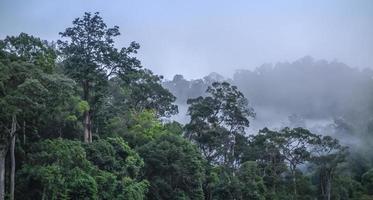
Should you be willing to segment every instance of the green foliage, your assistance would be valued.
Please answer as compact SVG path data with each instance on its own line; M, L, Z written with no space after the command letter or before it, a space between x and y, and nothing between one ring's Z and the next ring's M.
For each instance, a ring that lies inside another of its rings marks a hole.
M110 120L106 131L112 135L117 135L123 137L128 143L131 147L136 148L141 146L153 140L158 137L167 133L177 134L181 134L181 130L180 124L163 124L156 116L155 112L151 110L145 110L141 112L132 112L128 121L121 119L123 118L117 117L113 118Z
M126 142L122 138L116 137L118 138L106 138L108 139L94 141L92 144L86 145L87 159L89 160L100 169L103 170L108 171L118 176L123 177L127 177L127 176L135 178L138 174L140 169L144 164L142 160L136 152L130 148Z
M164 124L164 128L170 133L178 135L182 135L183 133L183 125L180 123L176 121L171 121L173 122L169 122Z
M43 77L43 79L46 83L48 92L46 98L46 105L44 109L41 113L39 129L41 134L45 137L52 138L60 137L69 138L78 138L79 128L81 122L77 120L82 116L82 112L79 108L79 106L83 101L77 96L76 91L76 86L75 82L68 78L62 75L58 74L51 74ZM70 127L72 129L67 129Z
M107 200L114 199L114 198L118 192L118 189L117 189L119 185L117 180L117 176L110 172L105 171L101 170L96 170L94 174L94 177L96 181L98 187L99 197L100 199Z
M79 81L84 81L100 83L102 81L107 81L107 77L117 74L123 74L136 68L140 67L140 62L129 54L136 53L139 48L139 44L132 42L130 46L119 50L114 47L114 38L120 35L119 28L117 25L112 28L107 28L107 26L99 15L99 13L85 13L82 18L76 18L73 22L73 26L68 28L60 34L63 38L67 38L67 41L63 41L59 40L58 43L62 52L65 64L66 71L70 76Z
M54 135L50 132L58 133L62 137L62 130L66 125L67 122L75 122L79 115L74 108L75 102L80 100L75 95L75 83L63 75L56 72L54 64L56 56L53 48L46 43L37 38L23 33L16 37L8 37L0 43L5 44L1 50L0 65L0 73L2 74L0 81L2 86L1 93L1 105L3 122L9 121L12 115L16 116L18 121L23 122L32 128L38 128L42 134Z
M159 134L165 131L164 127L156 117L154 112L150 110L149 110L139 113L134 113L132 116L132 122L130 125L129 131L134 133L136 134L140 134L144 135L144 137L151 139L149 140L153 139Z
M11 56L10 59L15 60L21 60L19 61L30 63L40 67L44 72L48 73L52 73L55 68L55 60L57 57L55 49L46 41L43 41L38 38L29 35L25 33L22 33L18 36L9 36L4 39L4 41L0 42L1 49L6 49L6 52Z
M89 110L89 105L87 101L79 101L76 108L79 113L82 113Z
M43 73L38 67L31 64L20 61L11 61L6 57L4 58L0 58L0 82L2 86L0 93L0 130L1 134L0 136L3 141L3 144L7 144L6 140L9 134L6 134L7 130L11 123L14 116L20 118L25 115L33 116L44 108L46 102L45 99L48 91L45 84L43 84L40 77Z
M264 182L269 191L269 195L272 195L278 192L279 187L283 184L283 180L281 177L287 170L285 159L281 151L279 142L283 140L279 140L278 133L265 128L265 129L259 131L259 134L253 136L250 142L250 148L247 153L251 156L245 156L247 157L251 157L252 160L256 160L262 172Z
M319 136L317 139L312 141L312 145L313 147L311 156L310 160L316 167L318 172L319 178L320 193L322 198L328 199L331 197L333 178L335 176L336 170L339 165L344 162L348 152L346 147L341 145L338 140L333 138L329 136Z
M363 186L369 195L373 195L373 168L371 169L362 175L362 182Z
M333 184L332 195L332 199L345 200L360 200L362 196L363 192L363 189L361 185L358 181L352 179L351 177L341 175L343 176L338 176L334 179Z
M120 183L120 194L117 198L118 200L120 199L139 200L145 199L146 195L144 195L148 192L149 184L147 181L136 182L136 181L130 178L126 177Z
M317 186L312 183L312 176L308 175L306 175L300 171L296 171L296 178L297 194L297 198L301 200L310 200L314 199L315 196L317 196Z
M86 155L83 147L76 141L59 140L45 140L32 146L31 150L28 154L28 160L17 175L20 185L19 187L24 189L24 191L20 191L20 194L24 194L23 199L41 199L44 195L44 198L57 199L66 199L73 198L73 196L78 195L77 199L80 193L90 195L86 198L96 198L97 194L97 185L87 173L89 173L94 169L90 162L86 159ZM34 182L38 183L38 187L33 187L33 190L28 190L27 186ZM87 183L86 187L80 183ZM70 193L73 188L74 194ZM22 177L27 177L24 179L20 178Z
M91 199L98 199L98 193L97 184L93 177L91 176L81 169L77 168L75 168L70 171L69 179L71 179L67 181L68 186L68 195L69 199L79 200L82 199L88 200Z
M176 100L176 97L166 89L163 87L161 82L163 78L162 76L154 75L150 70L146 69L142 69L130 73L125 76L122 75L119 77L111 79L111 86L114 102L114 107L120 107L129 110L135 110L139 111L148 110L154 110L157 116L168 117L178 113L178 107L172 103Z
M241 167L237 176L238 176L241 183L240 186L241 187L242 199L264 200L265 198L266 189L263 181L262 177L259 176L259 169L256 162L250 161L243 163Z
M303 128L297 128L291 129L287 127L279 131L272 131L266 128L262 130L260 130L258 135L252 137L251 144L249 150L250 152L244 152L249 154L260 155L256 159L260 164L263 169L265 174L264 178L269 188L277 188L281 184L281 180L280 176L289 170L292 184L288 185L292 189L293 199L298 198L297 190L298 180L297 170L298 166L307 162L310 160L312 144L320 137ZM286 163L290 167L285 167ZM250 157L247 154L246 157Z
M60 139L52 140L45 140L32 146L28 155L28 159L17 174L17 179L19 183L17 189L23 199L39 199L43 198L54 199L122 199L122 197L130 197L134 200L140 199L144 196L147 189L147 181L136 181L136 176L143 164L139 156L132 150L128 146L121 138L109 138L103 141L99 140L91 145L84 145L80 142ZM94 153L98 153L104 151L97 155L91 155Z
M202 158L194 146L184 139L176 135L167 134L159 137L140 148L139 152L145 163L144 172L144 176L150 183L150 188L146 199L203 199L202 183L203 177Z
M104 194L100 194L102 199L125 199L138 200L143 199L148 188L148 181L136 181L140 170L144 165L143 161L135 151L130 148L122 138L116 137L118 138L107 138L103 140L98 140L89 145L85 145L87 153L87 158L100 169L104 171L103 176L98 176L99 182L103 182L107 185L101 185L106 188Z
M217 170L219 179L214 189L213 190L213 196L212 194L213 199L226 200L224 199L231 200L238 199L242 199L241 194L241 187L240 182L237 176L233 176L233 175L229 173L229 171L223 168L220 168Z
M225 167L216 167L210 168L208 174L204 189L206 199L218 199L222 200L237 199L242 200L246 199L261 200L265 200L266 189L262 179L260 176L258 168L256 162L250 161L242 164L240 168L237 172L237 174L232 174L228 172L230 171L223 168Z

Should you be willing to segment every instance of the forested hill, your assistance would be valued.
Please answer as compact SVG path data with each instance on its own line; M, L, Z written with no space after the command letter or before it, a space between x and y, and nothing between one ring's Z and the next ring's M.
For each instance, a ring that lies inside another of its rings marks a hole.
M0 199L44 200L48 199L139 200L278 200L286 199L319 200L373 199L373 154L371 148L373 125L371 119L372 71L360 71L336 62L315 61L307 57L296 62L261 67L253 71L239 71L229 80L215 73L202 79L189 81L178 75L171 81L163 81L163 77L146 68L136 56L141 46L135 41L122 48L115 42L120 33L118 26L108 27L99 13L85 13L60 32L58 42L47 41L25 33L14 36L8 36L0 40ZM254 134L248 135L247 131L260 116L262 107L294 113L289 118L290 126L273 129L263 126ZM336 117L332 125L315 131L304 126L305 119ZM188 119L182 123L170 120L179 112L178 104L186 107ZM352 145L342 138L359 138L358 145Z
M344 115L347 113L353 113L366 114L367 111L372 109L373 79L373 70L369 69L359 69L350 67L342 63L334 61L330 62L323 60L316 60L311 57L305 57L290 63L265 64L252 70L237 70L232 77L224 77L216 73L212 73L200 79L187 80L181 75L175 75L173 79L163 82L164 86L170 90L177 98L176 103L185 105L188 98L204 95L207 88L212 82L225 80L237 86L245 95L253 106L268 107L281 111L298 114L308 118L318 118Z
M182 75L175 75L173 80L164 81L163 85L168 89L177 97L176 102L184 113L180 113L185 115L185 110L187 99L205 95L205 91L212 82L225 80L238 87L249 100L251 106L256 110L257 118L254 122L254 125L258 124L258 128L265 126L279 126L290 125L288 116L296 116L299 120L308 121L309 127L319 124L324 125L334 121L338 121L353 125L359 126L359 132L367 131L366 127L370 126L373 122L373 71L370 69L359 69L350 67L342 63L335 61L330 62L323 60L317 60L308 56L290 63L265 64L252 70L237 70L232 77L224 77L216 73L211 74L199 79L188 80L184 79ZM179 119L184 119L180 115Z

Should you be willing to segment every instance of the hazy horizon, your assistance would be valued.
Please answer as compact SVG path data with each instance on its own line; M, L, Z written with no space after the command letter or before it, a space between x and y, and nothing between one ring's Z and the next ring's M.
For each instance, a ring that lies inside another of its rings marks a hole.
M373 1L366 0L352 1L273 1L266 2L258 1L237 1L233 2L227 1L180 2L166 1L149 2L145 1L104 1L77 1L70 0L58 2L42 0L38 1L2 0L0 4L0 25L1 29L0 38L25 32L47 40L59 40L59 33L69 26L74 18L82 16L84 12L100 12L108 26L118 25L122 34L117 41L118 46L125 46L131 41L138 41L141 46L138 57L142 60L143 66L170 79L176 74L183 74L187 79L198 78L212 72L216 72L229 77L238 69L253 69L265 63L292 62L304 56L308 56L329 61L337 60L352 67L365 68L373 68L373 28L371 24L373 17Z

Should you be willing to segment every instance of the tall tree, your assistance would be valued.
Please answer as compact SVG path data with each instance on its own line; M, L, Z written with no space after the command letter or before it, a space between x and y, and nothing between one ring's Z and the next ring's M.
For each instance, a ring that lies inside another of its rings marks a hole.
M272 196L276 196L281 189L282 181L282 174L287 171L285 159L281 151L281 143L283 142L283 138L279 137L281 135L276 131L272 131L267 128L263 128L257 135L251 137L250 142L250 148L245 157L257 162L262 174L264 182L269 191L268 190L268 195Z
M82 18L78 18L73 21L73 26L60 33L62 38L67 38L67 41L58 41L65 70L68 75L79 83L82 89L82 99L88 102L89 106L88 110L84 112L84 142L92 142L92 127L93 129L92 119L99 108L103 99L107 94L108 81L111 76L123 75L140 67L140 61L130 55L138 52L139 44L133 41L128 48L117 49L114 45L114 38L120 34L118 25L109 29L97 12L93 14L86 12Z
M321 191L321 195L322 199L327 200L331 200L331 195L332 183L336 170L340 163L344 162L347 154L347 147L341 145L338 140L333 138L329 136L318 136L320 137L312 142L313 148L311 154L311 160L316 166L318 171L319 179L319 186Z
M288 128L283 128L280 132L277 137L282 139L278 140L281 153L288 164L292 176L293 190L293 199L297 199L297 180L296 171L298 166L305 163L305 162L309 161L310 155L311 145L313 141L318 139L318 136L303 128L296 128L292 129Z
M214 82L207 90L208 96L188 100L189 108L188 113L191 117L190 121L186 126L186 136L192 140L194 140L203 152L208 160L213 159L217 162L223 162L224 165L232 169L236 168L239 163L236 148L237 140L245 138L246 137L238 137L245 135L245 128L249 127L249 118L255 116L253 109L248 105L248 101L236 86L232 86L227 82Z

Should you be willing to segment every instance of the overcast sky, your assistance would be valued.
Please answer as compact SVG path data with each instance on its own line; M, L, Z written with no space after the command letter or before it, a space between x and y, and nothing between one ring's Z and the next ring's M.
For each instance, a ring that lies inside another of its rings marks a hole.
M89 0L0 0L0 38L25 32L49 40L55 40L60 39L58 33L70 26L73 19L82 16L84 12L100 12L106 23L110 26L118 25L122 34L118 39L118 46L128 45L129 41L138 41L141 46L139 56L144 66L169 79L176 73L182 74L189 78L195 78L203 76L213 71L229 76L237 69L252 69L264 63L270 63L292 61L304 56L309 55L317 59L337 60L354 67L364 68L368 67L373 68L373 0L318 0L268 1L264 0L252 1L184 0L157 1L153 0L146 1L136 0L129 1Z

